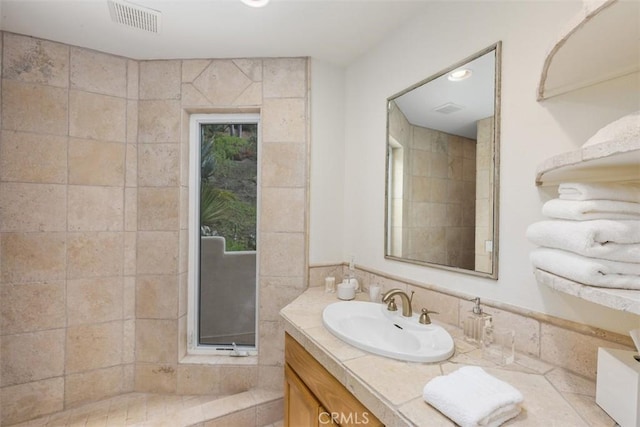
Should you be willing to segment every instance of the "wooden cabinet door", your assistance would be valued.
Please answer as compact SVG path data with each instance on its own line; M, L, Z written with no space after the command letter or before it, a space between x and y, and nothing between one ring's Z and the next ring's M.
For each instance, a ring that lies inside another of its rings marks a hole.
M318 427L321 425L331 425L330 417L320 403L290 367L285 364L285 427Z
M293 396L293 403L285 403L285 427L298 427L334 425L340 425L344 427L383 427L385 426L310 354L292 337L286 333L285 338L285 402L288 402ZM294 397L295 392L300 395Z

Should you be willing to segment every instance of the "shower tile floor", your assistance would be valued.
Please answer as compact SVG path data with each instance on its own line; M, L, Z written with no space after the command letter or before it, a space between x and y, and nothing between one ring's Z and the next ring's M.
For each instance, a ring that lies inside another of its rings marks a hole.
M267 406L275 404L274 410L278 411L278 400L259 392L257 397L255 392L251 391L223 397L213 396L168 395L144 393L130 393L73 408L12 426L13 427L163 427L186 427L191 426L206 427L222 425L243 427L247 426L266 427L277 427L283 424L279 421L273 422L274 414L269 414L263 423L257 417L256 412L260 413L260 407L264 408L265 402ZM236 424L236 419L243 424ZM250 422L252 414L254 422Z

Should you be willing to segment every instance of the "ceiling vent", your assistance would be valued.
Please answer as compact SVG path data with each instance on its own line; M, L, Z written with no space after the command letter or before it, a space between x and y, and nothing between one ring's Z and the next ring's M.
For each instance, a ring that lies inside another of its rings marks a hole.
M161 16L160 12L149 8L140 6L121 0L108 0L109 9L113 21L130 27L158 34L160 31L160 20Z
M435 108L434 109L434 110L440 113L445 114L450 114L461 110L465 108L462 106L452 103L447 103Z

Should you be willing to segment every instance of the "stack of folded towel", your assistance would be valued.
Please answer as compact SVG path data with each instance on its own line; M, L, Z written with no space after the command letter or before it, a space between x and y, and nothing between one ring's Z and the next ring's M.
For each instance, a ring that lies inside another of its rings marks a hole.
M531 260L534 267L586 285L614 288L640 290L640 183L566 183L559 186L559 198L551 200L544 204L542 213L551 219L532 224L527 230L527 239L540 246L531 253Z
M423 399L462 427L497 427L520 413L523 396L519 391L509 384L492 376L478 366L465 366L447 375L435 377L426 384L423 391Z

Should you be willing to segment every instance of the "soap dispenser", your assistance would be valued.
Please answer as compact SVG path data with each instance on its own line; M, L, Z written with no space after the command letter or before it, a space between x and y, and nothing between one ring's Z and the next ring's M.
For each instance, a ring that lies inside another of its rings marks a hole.
M480 304L480 298L478 297L471 300L475 303L472 311L464 321L463 328L465 340L475 344L481 344L485 327L490 326L491 324L492 318L490 314L484 312Z

